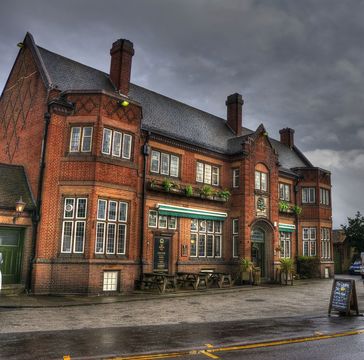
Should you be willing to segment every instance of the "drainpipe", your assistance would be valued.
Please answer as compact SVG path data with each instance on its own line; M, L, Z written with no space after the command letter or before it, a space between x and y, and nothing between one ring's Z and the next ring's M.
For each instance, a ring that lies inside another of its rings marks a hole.
M296 252L296 270L298 273L298 256L299 244L298 246L299 240L299 231L298 226L299 218L297 213L296 211L295 217L295 221L296 229L295 233L296 237L296 244L295 248ZM296 208L298 205L298 188L299 190L298 184L300 180L299 178L298 178L295 183L294 188L294 201Z
M144 254L144 237L145 207L146 184L147 164L147 158L150 154L150 148L148 144L150 133L148 132L145 139L142 150L143 156L143 165L142 188L141 210L140 241L140 265L140 279L142 280L143 276Z
M37 197L36 204L36 208L33 212L32 217L32 222L33 226L31 251L29 269L29 275L27 285L27 291L30 292L32 285L32 276L33 266L35 258L35 252L36 242L38 231L38 226L40 219L40 214L42 202L42 193L44 181L45 160L48 132L51 116L49 112L49 106L48 111L44 113L44 127L41 152L41 157L38 181Z

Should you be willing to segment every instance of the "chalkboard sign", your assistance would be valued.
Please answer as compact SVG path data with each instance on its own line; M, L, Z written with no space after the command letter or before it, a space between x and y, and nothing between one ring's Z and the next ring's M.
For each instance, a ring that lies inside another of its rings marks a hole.
M165 237L157 236L154 240L154 271L157 271L168 272L169 264L169 243L170 239L169 237Z
M356 314L359 315L358 304L355 284L355 280L347 279L335 279L333 283L329 308L329 316L332 310L335 310L341 313L345 313L346 315L350 315L350 310L356 311Z

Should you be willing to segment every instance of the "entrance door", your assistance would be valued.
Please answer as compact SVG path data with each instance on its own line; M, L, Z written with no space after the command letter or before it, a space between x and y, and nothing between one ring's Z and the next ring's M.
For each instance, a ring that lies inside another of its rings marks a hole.
M3 284L11 284L18 283L20 280L21 263L22 255L22 231L18 229L6 229L0 228L0 251L2 254L3 259L3 263L1 267L2 275L2 280Z
M253 263L255 267L259 267L261 270L261 277L265 277L265 235L263 230L259 229L256 229L252 231L251 238L251 258Z
M171 238L170 237L160 236L156 236L154 239L154 262L153 260L154 267L154 271L170 272L169 271L169 262L170 242Z

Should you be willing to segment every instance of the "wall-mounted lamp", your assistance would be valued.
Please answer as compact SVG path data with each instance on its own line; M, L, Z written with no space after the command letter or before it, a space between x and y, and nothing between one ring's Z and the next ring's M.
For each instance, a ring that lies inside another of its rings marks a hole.
M121 100L120 102L119 100L119 104L124 107L127 107L129 105L129 101L125 100Z
M15 223L16 219L21 216L21 215L24 210L26 204L22 199L22 197L20 197L20 198L15 204L15 214L13 218L13 222Z

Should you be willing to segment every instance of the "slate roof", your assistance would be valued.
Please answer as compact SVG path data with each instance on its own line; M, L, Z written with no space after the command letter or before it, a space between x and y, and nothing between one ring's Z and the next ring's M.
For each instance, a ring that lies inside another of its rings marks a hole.
M195 108L155 92L134 84L130 84L129 98L141 104L143 111L142 128L163 135L223 154L235 154L240 152L244 136L251 134L255 132L244 127L242 137L236 137L226 124L226 120ZM61 91L72 90L104 90L115 93L115 88L111 82L108 74L59 55L38 46L38 50L51 81L51 84ZM271 139L272 145L277 151L279 155L279 162L284 168L305 167L310 165L301 158L296 151L289 148L275 140Z
M31 210L35 208L34 201L29 187L25 172L23 166L4 164L0 164L0 208L9 209L15 209L15 203L19 200L20 196L26 204L25 210Z

